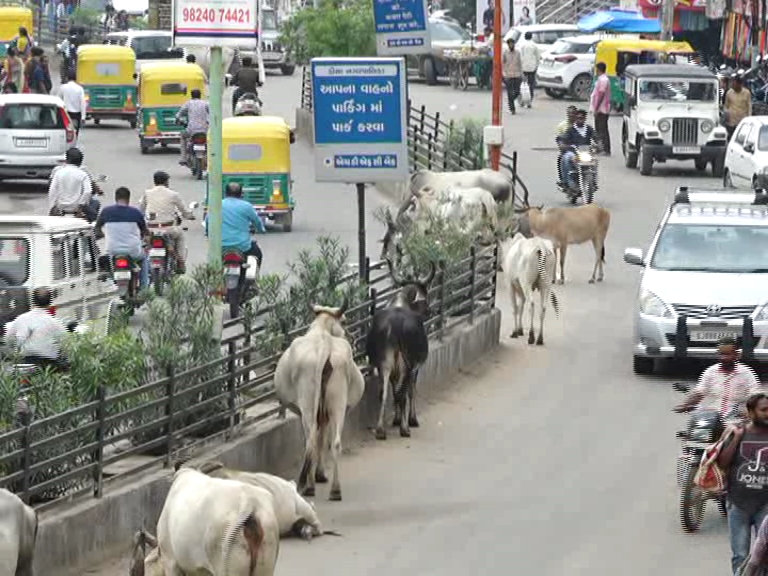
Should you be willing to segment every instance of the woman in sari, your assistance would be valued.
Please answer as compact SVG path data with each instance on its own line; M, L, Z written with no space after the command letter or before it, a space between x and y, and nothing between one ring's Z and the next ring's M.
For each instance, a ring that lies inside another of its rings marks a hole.
M7 77L6 83L13 83L20 91L24 86L24 63L13 46L10 46L7 51L7 56L4 65Z

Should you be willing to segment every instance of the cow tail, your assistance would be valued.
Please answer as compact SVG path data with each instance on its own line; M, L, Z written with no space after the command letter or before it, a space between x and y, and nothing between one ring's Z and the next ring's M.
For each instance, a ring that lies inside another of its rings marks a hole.
M554 290L550 290L550 298L554 309L557 316L558 315L559 316L560 311L559 306L559 302L557 298L556 294Z
M232 549L239 537L241 530L250 556L250 569L249 574L252 574L258 560L259 551L264 538L264 529L253 511L247 513L241 514L238 521L231 526L224 534L222 544L222 558L223 566L222 572L223 576L229 576L229 566Z
M543 249L538 249L538 259L539 289L543 292L548 287L550 291L550 300L557 316L559 313L559 302L557 297L555 291L551 289L551 280L548 275L547 266L546 266L549 253Z
M319 361L316 367L316 373L313 381L320 384L315 386L314 411L314 432L316 436L327 424L329 420L329 416L325 399L328 380L329 380L333 369L330 360L331 348L329 338L323 338L321 348L319 354ZM298 482L299 486L306 486L307 481L313 462L319 455L315 454L317 444L316 437L311 438L307 438L307 447L305 451L305 459L300 473Z
M605 248L603 244L601 251L601 259L604 264L605 262Z

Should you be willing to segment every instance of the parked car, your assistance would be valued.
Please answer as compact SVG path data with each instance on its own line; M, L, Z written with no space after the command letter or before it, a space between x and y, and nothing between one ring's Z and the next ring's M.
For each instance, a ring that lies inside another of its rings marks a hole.
M73 124L64 107L63 101L56 96L32 94L0 94L0 179L48 179L55 166L64 162L66 150L74 145L76 136Z
M265 7L262 10L262 27L261 44L262 58L265 69L278 69L285 75L293 75L295 68L295 64L284 46L279 42L280 32L277 12L273 9ZM254 62L257 62L257 56L255 50L240 50L240 57L250 56Z
M634 373L649 374L654 370L655 360L695 358L716 361L718 341L727 336L735 338L745 360L768 361L768 275L763 254L756 247L768 240L768 195L761 191L744 193L730 191L696 190L683 187L677 189L674 201L664 214L646 254L639 248L625 249L624 262L641 267L641 277L635 313L632 347Z
M724 186L728 188L754 188L759 174L768 174L768 117L762 116L750 116L742 120L737 127L727 148L724 173L723 178Z
M556 41L549 51L543 55L537 72L536 81L537 85L543 88L550 97L558 99L563 98L567 93L579 100L587 100L590 94L596 47L601 38L596 35L587 35L562 38Z
M544 52L548 51L554 44L558 40L565 37L571 37L579 34L580 32L577 26L572 24L534 24L532 25L521 25L512 27L504 36L505 44L511 37L516 43L523 38L526 32L532 32L532 41Z
M487 46L484 42L474 40L471 34L451 19L430 17L428 22L431 38L431 52L425 55L407 56L408 68L418 70L418 77L426 79L427 85L436 85L438 77L447 77L449 70L445 55L446 51L459 50L466 48Z

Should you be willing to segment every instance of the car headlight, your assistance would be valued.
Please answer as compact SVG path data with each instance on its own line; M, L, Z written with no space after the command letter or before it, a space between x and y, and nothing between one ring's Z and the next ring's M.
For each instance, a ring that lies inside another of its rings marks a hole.
M639 309L642 314L655 317L664 318L672 318L672 313L668 306L657 296L648 290L643 290L640 296L639 303Z
M715 127L714 123L710 120L704 120L701 124L701 130L703 133L707 133L711 132L714 128Z
M666 132L670 130L671 126L670 122L667 120L661 120L658 124L658 129L662 132Z

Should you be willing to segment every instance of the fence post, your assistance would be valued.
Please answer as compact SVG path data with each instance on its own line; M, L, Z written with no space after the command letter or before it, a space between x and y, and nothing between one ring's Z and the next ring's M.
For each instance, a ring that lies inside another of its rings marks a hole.
M98 425L96 429L95 438L97 445L97 449L95 453L95 462L96 466L93 471L94 487L94 498L101 498L103 494L103 461L104 451L106 407L106 388L102 384L98 389L98 396L97 417Z
M433 151L436 147L435 142L436 142L432 134L427 134L427 169L432 170L433 168L432 162L433 156Z
M369 314L371 319L375 313L376 309L377 299L377 292L376 288L370 288L370 305Z
M166 467L170 467L172 462L172 456L174 445L173 439L174 429L175 388L175 377L174 370L171 366L168 371L168 381L166 385L166 394L168 399L166 405L165 414L168 419L168 423L166 429L166 455L164 465Z
M22 427L22 432L21 441L23 453L22 460L23 477L22 478L22 492L20 497L25 504L29 504L30 498L29 492L30 488L30 478L31 456L30 446L31 440L31 434L30 430L32 418L28 408L25 410L17 410L17 415L19 423Z
M371 267L370 257L366 256L365 261L365 269L364 280L366 285L370 285L370 265Z
M476 264L477 260L476 249L474 245L470 249L471 262L470 260L471 283L470 288L470 307L469 324L471 325L474 323L476 295L476 276L477 266Z
M236 356L235 342L231 341L228 345L228 371L230 375L228 382L228 397L229 429L226 436L228 440L231 436L235 424L236 408L236 400L237 386L235 373L236 365L235 354Z
M440 302L438 322L438 340L443 341L445 322L445 262L441 259L438 264L439 276L439 298Z
M491 306L495 308L496 300L497 288L498 266L499 250L498 243L494 245L493 258L493 270L497 273L491 274L492 282L492 301Z

